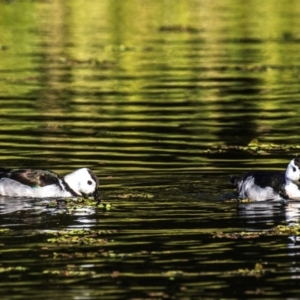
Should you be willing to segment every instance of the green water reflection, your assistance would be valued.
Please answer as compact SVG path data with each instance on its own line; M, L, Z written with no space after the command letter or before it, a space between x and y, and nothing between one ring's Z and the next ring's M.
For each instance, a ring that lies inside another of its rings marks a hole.
M134 156L134 160L146 162L139 154L142 147L146 155L152 154L152 162L185 160L178 166L182 169L187 164L201 163L203 159L197 153L197 149L211 145L232 144L246 144L253 138L279 143L298 143L296 130L298 123L298 65L294 63L298 61L297 13L300 5L295 1L286 2L266 1L262 4L256 1L250 1L245 4L233 1L224 1L218 4L205 1L178 1L174 4L167 1L154 1L142 4L138 1L103 1L95 3L74 2L33 2L1 2L0 32L2 37L2 105L0 115L3 126L3 140L15 137L15 143L10 145L16 152L26 140L30 147L29 152L37 150L45 154L44 148L53 148L53 143L58 146L50 155L60 158L63 154L58 150L70 151L79 141L101 156L95 161L104 160L110 163L109 154L114 152L114 163L122 156ZM13 14L18 17L18 22L11 22ZM158 167L148 162L150 169ZM76 159L70 157L70 163Z

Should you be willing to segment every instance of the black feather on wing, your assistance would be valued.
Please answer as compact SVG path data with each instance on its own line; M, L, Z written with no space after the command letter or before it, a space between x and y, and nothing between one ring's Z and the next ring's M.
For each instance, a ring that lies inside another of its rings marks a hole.
M253 172L249 172L245 175L244 180L249 176L253 176L254 178L254 183L262 187L268 187L266 186L272 187L275 191L279 192L284 184L285 182L285 172L275 171L251 171Z
M59 179L58 175L53 172L46 170L24 169L19 169L9 170L1 168L0 169L0 178L9 178L17 181L25 185L27 185L33 187L41 187L53 184L57 184L59 183Z

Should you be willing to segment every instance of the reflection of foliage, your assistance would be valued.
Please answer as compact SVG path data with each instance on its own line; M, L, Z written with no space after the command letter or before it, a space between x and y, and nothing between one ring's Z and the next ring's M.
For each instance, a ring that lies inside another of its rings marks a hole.
M258 155L268 155L268 154L281 152L298 151L300 150L300 145L287 145L283 144L279 145L275 144L269 144L259 143L258 139L253 139L247 146L229 145L213 146L210 148L203 151L205 153L216 153L235 152L233 151L241 152L245 152Z
M281 236L300 235L300 224L294 224L292 225L279 225L269 230L263 231L256 231L250 232L252 231L242 232L230 232L232 233L217 232L213 233L213 237L216 238L240 239L248 239L257 238L261 236Z

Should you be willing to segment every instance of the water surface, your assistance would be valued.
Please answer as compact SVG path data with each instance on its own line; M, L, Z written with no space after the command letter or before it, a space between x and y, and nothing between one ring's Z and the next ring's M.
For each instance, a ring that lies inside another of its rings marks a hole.
M34 299L62 297L66 299L175 299L277 297L286 298L299 296L298 234L268 235L232 238L244 232L268 232L277 226L297 223L299 218L299 203L286 205L267 203L237 203L229 200L235 197L229 181L230 175L239 174L251 169L283 170L299 150L299 32L299 3L295 1L212 1L190 0L141 2L136 0L87 2L81 1L20 1L0 2L1 63L0 68L0 137L1 165L8 168L29 167L50 169L62 175L84 166L93 169L100 180L104 207L98 207L90 201L77 203L51 200L0 198L0 289L1 299ZM246 146L254 139L258 139L262 146ZM217 237L221 232L230 234Z

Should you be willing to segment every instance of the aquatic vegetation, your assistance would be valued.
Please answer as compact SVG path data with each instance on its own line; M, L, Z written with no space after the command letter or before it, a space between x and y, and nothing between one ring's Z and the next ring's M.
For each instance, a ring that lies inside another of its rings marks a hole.
M184 276L184 272L179 270L169 270L171 271L163 272L162 275L163 277L167 277L171 280L174 280L175 278Z
M11 272L19 272L26 271L28 268L21 266L17 266L11 267L12 266L8 267L0 267L0 273Z
M125 199L136 198L140 198L151 199L155 196L154 195L149 193L144 193L139 192L135 193L127 193L115 195L115 197Z
M98 204L94 199L90 198L79 198L77 199L67 198L63 200L54 199L46 206L49 208L61 208L68 209L71 213L73 209L77 211L82 210L89 208L95 208L102 209L108 211L112 209L112 205L109 203L104 203L102 202Z
M258 203L257 202L256 200L252 200L245 198L247 199L241 199L234 198L230 199L227 199L223 201L227 203L233 203L231 202L236 203L249 203L254 202Z
M159 254L159 252L153 251L149 251L127 252L116 252L112 250L105 250L100 248L95 251L83 252L85 251L78 251L78 249L74 252L53 252L53 258L56 259L68 259L89 258L99 258L101 257L105 259L110 259L119 260L129 258L145 258Z
M73 266L66 266L66 268L61 270L44 270L43 273L44 275L48 275L60 277L78 277L91 276L96 274L96 272L88 270L88 269L80 267L75 266L71 265Z
M99 230L81 229L74 229L76 230L71 230L51 231L47 232L47 234L55 236L47 239L47 242L51 243L62 244L77 244L84 245L101 244L105 244L109 241L108 240L104 238L100 238L99 236L105 234L109 234L117 232L115 231L111 231L107 230L103 231Z
M262 263L256 263L253 269L246 268L244 269L240 269L232 271L229 271L224 274L229 275L234 275L248 277L254 277L259 278L263 276L268 272L274 272L274 270L270 269L265 269Z
M254 139L250 141L248 145L244 146L236 145L215 145L210 147L210 148L203 150L203 153L222 153L231 152L229 153L236 152L244 152L257 155L268 155L268 154L281 152L298 151L300 150L300 145L287 144L261 143L256 139Z
M254 231L232 232L228 233L224 232L215 232L212 234L214 239L215 238L219 238L238 239L247 239L258 238L262 236L293 236L297 235L296 236L300 235L300 223L296 223L292 225L278 225L275 227L268 230L260 231Z

